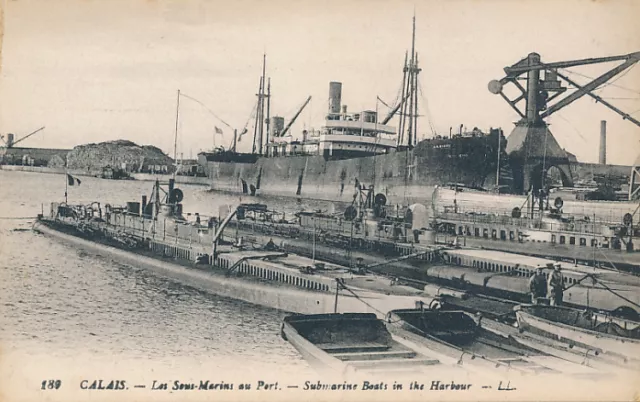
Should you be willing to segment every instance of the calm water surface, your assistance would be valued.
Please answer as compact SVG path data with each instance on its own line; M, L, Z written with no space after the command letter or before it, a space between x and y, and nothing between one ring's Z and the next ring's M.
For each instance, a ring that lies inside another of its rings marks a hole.
M176 283L139 268L114 262L109 257L78 249L31 231L34 219L20 219L36 216L42 209L46 212L50 201L61 201L64 197L64 176L0 171L0 187L4 191L0 204L0 339L3 351L24 363L38 364L39 359L67 359L77 366L98 362L137 361L137 369L171 367L176 364L224 367L237 367L241 362L243 369L267 367L274 372L303 372L310 369L294 349L279 336L281 322L285 313L223 298ZM114 181L83 177L81 186L69 187L69 203L86 203L97 200L119 206L129 200L139 200L142 194L151 194L152 182ZM183 185L185 211L215 214L221 204L237 201L237 197L210 193L203 187ZM291 209L310 206L290 205Z

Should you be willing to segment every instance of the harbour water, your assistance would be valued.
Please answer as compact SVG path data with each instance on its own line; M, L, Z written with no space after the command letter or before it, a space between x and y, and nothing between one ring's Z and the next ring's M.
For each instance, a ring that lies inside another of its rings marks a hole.
M64 199L64 176L0 171L0 187L5 191L0 200L0 375L0 398L8 392L12 400L106 400L121 399L114 392L82 390L102 380L102 387L119 380L127 391L124 400L184 400L186 394L172 388L182 384L200 384L203 380L223 387L233 384L236 392L241 381L252 385L254 390L260 382L276 384L275 389L291 392L245 394L244 400L297 400L330 396L305 390L305 384L325 381L280 334L282 320L286 313L216 296L164 278L138 267L116 263L110 257L74 247L31 230L36 215L52 201ZM198 212L202 215L217 215L219 206L236 202L262 202L290 213L300 209L332 210L330 203L247 197L241 200L236 196L210 192L203 187L180 185L184 193L185 212ZM87 203L97 200L117 206L151 192L151 183L83 178L81 185L68 188L69 203ZM455 380L482 386L490 384L499 389L501 381L513 381L530 396L542 391L536 379L519 377L516 373L495 378L488 374L471 378L464 374ZM237 399L233 393L188 393L188 400ZM388 400L389 394L349 393L349 400ZM425 401L427 389L418 393L407 389L401 393L403 398ZM450 382L454 379L441 372L440 376L416 379L429 385L433 379ZM52 381L61 381L59 393L42 389ZM155 384L168 383L168 389L150 394ZM626 396L628 378L616 384ZM339 399L348 395L330 393ZM488 391L484 397L496 396ZM147 389L137 389L138 383Z
M36 215L53 200L64 200L64 176L0 171L0 187L4 190L0 203L0 339L3 362L0 371L11 371L10 377L26 370L44 370L47 379L52 376L50 366L75 368L98 367L105 369L118 362L120 369L134 370L131 374L149 379L161 372L179 372L183 378L191 370L201 377L211 378L231 371L286 374L312 372L307 364L289 344L280 337L280 325L285 313L219 297L170 281L138 268L113 262L106 256L92 254L38 234L30 230ZM151 183L83 178L81 185L69 187L69 203L83 203L98 200L118 205L150 192ZM185 194L185 209L206 214L217 214L218 205L237 201L237 197L211 193L200 187L181 186ZM39 387L39 383L24 385L34 389Z

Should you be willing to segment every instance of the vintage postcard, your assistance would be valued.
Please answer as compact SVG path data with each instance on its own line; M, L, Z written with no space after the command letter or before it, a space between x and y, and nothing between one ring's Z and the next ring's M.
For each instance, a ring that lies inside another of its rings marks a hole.
M0 0L0 401L418 401L445 400L632 401L640 399L640 27L640 1L372 0L273 1L243 0Z

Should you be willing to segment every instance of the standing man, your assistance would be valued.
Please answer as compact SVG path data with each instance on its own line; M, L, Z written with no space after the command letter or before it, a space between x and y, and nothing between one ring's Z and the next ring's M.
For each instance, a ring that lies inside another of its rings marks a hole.
M550 305L555 306L560 306L563 300L564 282L563 276L561 272L561 268L560 263L555 263L553 272L549 275L548 282L548 288L550 301Z
M547 281L545 276L543 273L543 266L538 265L534 274L531 278L529 282L530 293L531 293L532 304L538 304L538 298L544 298L547 294Z

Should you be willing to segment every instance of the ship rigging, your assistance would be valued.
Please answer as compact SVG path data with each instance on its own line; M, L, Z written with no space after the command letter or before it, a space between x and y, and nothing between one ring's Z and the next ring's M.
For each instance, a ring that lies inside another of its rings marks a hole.
M385 125L397 114L401 115L397 134L397 149L400 150L412 149L417 144L418 122L418 97L419 85L418 76L421 71L418 65L418 54L415 49L416 20L413 16L411 57L406 52L403 69L403 79L397 103L380 123ZM386 106L389 107L385 102L381 102Z

